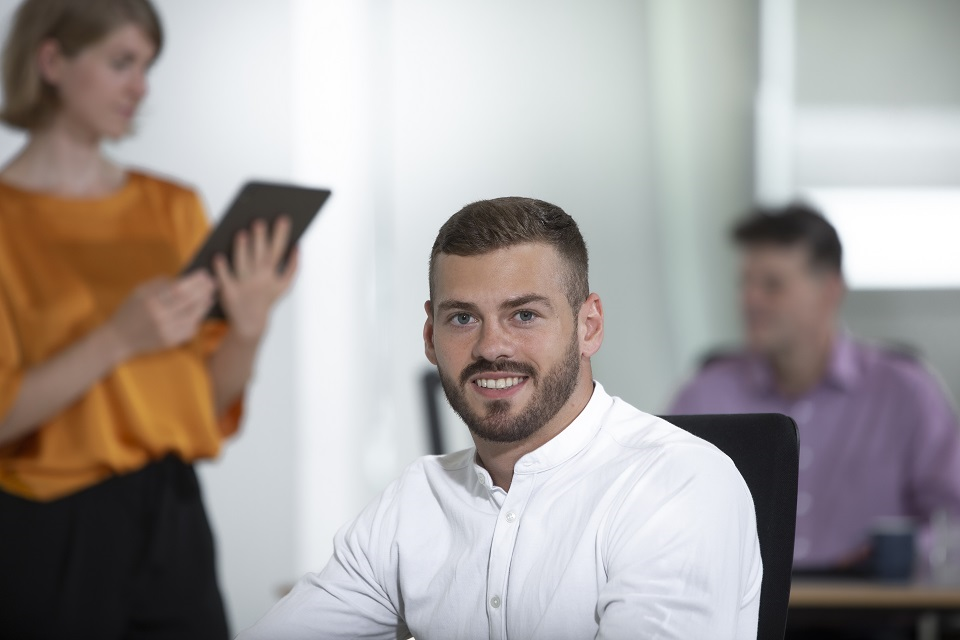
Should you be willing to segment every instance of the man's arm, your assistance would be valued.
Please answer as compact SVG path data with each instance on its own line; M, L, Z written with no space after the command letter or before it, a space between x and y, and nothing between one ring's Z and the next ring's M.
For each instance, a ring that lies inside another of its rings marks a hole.
M756 635L762 570L753 501L742 478L729 458L709 447L694 444L676 446L645 472L619 506L609 528L603 552L608 581L597 602L600 625L597 640L618 640L643 637L682 640L707 637L716 640L754 639Z
M912 446L910 465L910 494L913 508L927 521L937 510L944 509L954 518L960 517L960 426L955 409L946 392L933 374L919 365L908 385L911 410L909 420L904 426L914 430L911 439Z
M396 521L391 511L394 484L354 520L339 531L334 539L334 554L322 572L308 574L301 579L294 589L253 626L240 634L236 640L336 640L342 639L393 640L411 637L398 611L396 559L391 552L391 542L396 532Z

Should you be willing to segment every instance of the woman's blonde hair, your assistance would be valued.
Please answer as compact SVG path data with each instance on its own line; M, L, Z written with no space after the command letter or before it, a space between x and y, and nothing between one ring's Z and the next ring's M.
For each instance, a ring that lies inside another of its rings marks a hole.
M18 8L3 50L2 71L3 104L0 110L0 120L13 127L33 131L49 123L60 105L56 89L42 79L37 57L41 44L51 39L57 42L63 55L71 57L105 37L116 28L132 23L140 27L155 46L158 56L163 44L163 34L159 16L149 0L25 0Z

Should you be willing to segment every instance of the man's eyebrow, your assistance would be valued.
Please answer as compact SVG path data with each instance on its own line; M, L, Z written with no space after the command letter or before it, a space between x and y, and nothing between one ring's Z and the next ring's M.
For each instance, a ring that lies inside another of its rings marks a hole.
M528 305L534 303L542 304L552 311L553 310L553 306L550 300L545 296L537 294L527 294L506 300L499 306L504 310Z
M537 294L526 294L506 300L500 304L501 311L536 303L541 304L553 311L553 306L549 299L545 296ZM436 308L438 312L443 312L455 310L475 313L479 311L479 307L473 303L457 300L444 300L436 304Z
M479 309L475 304L463 301L455 300L445 300L437 303L437 311L442 312L446 311L459 310L471 312L475 312Z

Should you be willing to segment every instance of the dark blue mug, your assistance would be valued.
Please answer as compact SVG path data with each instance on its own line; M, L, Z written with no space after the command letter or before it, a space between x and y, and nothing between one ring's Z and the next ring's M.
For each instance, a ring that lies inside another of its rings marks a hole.
M897 582L909 581L913 577L915 563L916 525L912 519L904 517L891 517L877 520L871 530L870 538L871 542L869 563L868 564L870 576L878 580Z

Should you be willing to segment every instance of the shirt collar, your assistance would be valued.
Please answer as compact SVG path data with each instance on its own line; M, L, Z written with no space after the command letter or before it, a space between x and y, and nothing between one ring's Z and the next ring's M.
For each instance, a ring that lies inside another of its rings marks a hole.
M845 331L839 331L836 335L832 346L827 370L822 383L836 387L842 390L848 389L854 386L860 378L861 373L856 354L856 346L851 336ZM747 361L748 375L751 382L759 392L770 394L776 394L775 381L773 371L769 361L758 355L751 355Z
M846 331L842 331L837 334L833 347L826 381L842 389L849 389L856 385L860 378L862 373L860 369L856 345L851 336Z
M592 396L580 414L563 430L550 440L537 449L521 457L517 462L514 470L514 474L526 474L542 472L564 463L584 449L600 430L602 416L614 400L605 392L601 384L595 381Z

